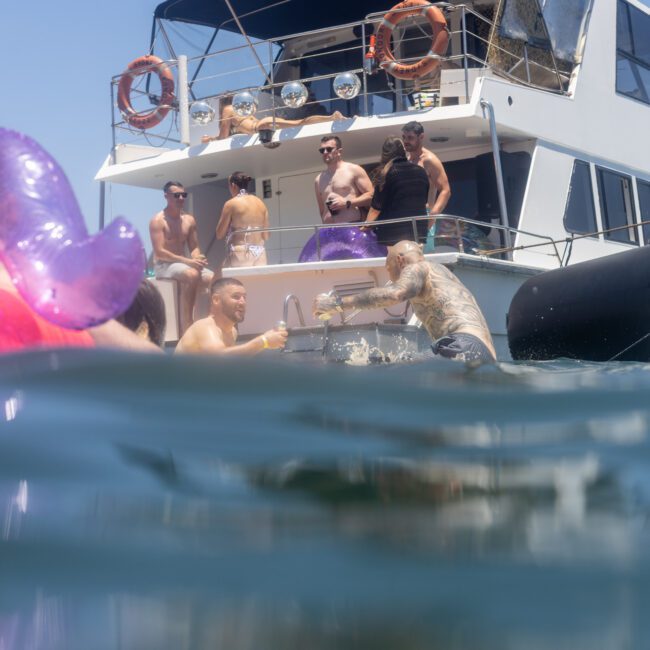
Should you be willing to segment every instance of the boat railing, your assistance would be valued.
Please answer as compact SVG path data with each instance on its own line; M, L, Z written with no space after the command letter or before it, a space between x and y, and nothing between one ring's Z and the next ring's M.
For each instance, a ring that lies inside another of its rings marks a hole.
M413 234L413 240L423 244L425 253L454 252L488 258L511 260L513 251L545 247L549 247L550 252L541 252L556 258L559 267L563 265L565 254L561 254L557 246L558 242L551 237L496 223L481 221L450 214L437 214L435 218L436 226L427 233L426 238L419 235L418 222L430 222L432 217L425 215L369 222L334 223L271 227L262 229L255 229L255 233L267 233L271 235L275 233L302 232L309 233L315 238L316 250L316 261L324 261L320 233L324 230L358 228L374 228L389 224L410 223ZM233 238L250 236L251 229L239 229L231 232L227 237L225 243L227 249ZM516 246L504 245L518 235L532 238L533 242ZM495 231L490 240L487 236L479 238L475 237L476 229L490 228ZM467 226L473 226L474 230L470 230Z
M381 22L384 12L369 15L359 22L234 46L193 58L179 57L166 62L185 83L178 83L177 96L169 107L171 113L156 126L145 131L134 128L116 106L117 87L122 75L114 76L111 86L113 146L144 140L151 146L189 145L189 134L182 124L196 123L218 132L220 101L243 91L253 92L258 100L258 117L300 119L304 116L329 113L339 110L344 114L364 116L409 111L417 112L434 110L438 107L469 102L476 75L496 74L512 81L554 92L565 92L563 79L554 59L546 77L558 81L539 85L531 72L532 66L540 67L527 53L526 43L521 52L492 36L498 28L493 21L467 4L454 5L433 2L446 14L451 26L448 53L441 58L440 71L412 82L397 79L379 69L374 58L369 58L369 38ZM410 51L418 54L397 57L404 63L414 62L427 53L431 36L419 22L406 29L396 28L393 32L395 53ZM135 78L131 91L132 108L139 114L149 113L161 97L152 92L149 73ZM354 74L361 82L358 95L351 98L337 96L332 83L343 72ZM282 103L282 90L288 82L300 82L308 88L308 96L291 99L288 106ZM514 66L502 64L504 60L518 62ZM216 123L208 127L206 121L211 118Z

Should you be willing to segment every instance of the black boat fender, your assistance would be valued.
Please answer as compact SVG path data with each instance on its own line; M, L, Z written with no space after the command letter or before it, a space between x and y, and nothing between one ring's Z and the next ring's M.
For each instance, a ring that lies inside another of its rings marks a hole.
M650 247L646 246L542 273L527 280L519 289L512 300L507 318L508 341L513 360L546 360L562 357L595 361L623 360L650 361Z

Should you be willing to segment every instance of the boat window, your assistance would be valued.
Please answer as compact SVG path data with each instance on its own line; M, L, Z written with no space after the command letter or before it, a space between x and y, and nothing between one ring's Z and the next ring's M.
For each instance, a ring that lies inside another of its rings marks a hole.
M623 0L618 0L617 9L617 59L616 92L623 94L646 103L650 103L650 15L646 14L637 8L630 5Z
M591 178L589 165L583 161L575 160L564 217L564 226L567 232L582 234L595 233L597 230Z
M640 221L650 221L650 182L644 182L637 180L637 187L640 210ZM645 245L650 244L650 223L649 223L642 226L643 230L643 236Z
M563 0L541 0L542 9L552 44L555 56L566 61L574 62L578 43L581 35L586 16L591 4L591 0L574 0L570 2Z
M477 174L475 157L469 159L445 162L444 168L448 178L451 190L451 197L444 211L448 214L473 219L478 219L479 211L477 188Z
M585 16L590 6L591 0L575 0L569 3L564 0L539 0L539 6L537 0L506 0L500 28L500 35L524 41L534 47L547 50L551 48L557 58L573 63ZM542 8L543 21L539 19L538 6Z
M603 225L603 229L606 230L634 224L635 219L631 188L631 178L609 170L597 168L598 185ZM628 229L622 229L604 233L605 239L628 243L637 243L637 232L635 226Z
M444 168L448 178L451 190L451 196L444 213L485 222L486 226L481 228L488 234L492 224L500 222L500 211L496 178L492 152L472 158L444 162ZM529 173L531 157L527 152L501 153L501 161L509 222L510 226L517 227L519 220L524 193Z

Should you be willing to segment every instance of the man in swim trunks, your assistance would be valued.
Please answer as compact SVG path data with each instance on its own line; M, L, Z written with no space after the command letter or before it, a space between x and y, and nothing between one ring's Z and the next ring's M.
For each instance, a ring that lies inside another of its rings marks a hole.
M237 344L237 324L244 321L246 310L246 291L242 283L234 278L227 277L216 280L212 286L211 310L209 316L194 323L181 338L176 348L177 353L200 353L220 355L255 355L266 349L284 349L287 337L287 329L272 329L242 344Z
M342 161L342 144L339 136L324 136L321 140L319 151L327 168L315 178L315 191L322 223L335 223L358 222L363 219L359 208L370 206L374 190L372 184L365 170L358 165Z
M337 295L321 294L315 298L313 309L315 316L322 318L347 309L371 309L391 306L409 299L415 315L419 318L433 340L433 352L438 355L475 364L495 361L496 355L488 326L473 296L461 282L446 268L442 265L425 261L421 247L410 241L402 241L389 248L386 265L392 284L386 287L372 289L358 294L341 298Z
M248 194L248 186L252 178L242 172L236 171L229 178L229 188L232 198L225 202L216 230L216 239L222 239L229 235L224 266L235 267L261 266L267 264L267 258L265 248L265 242L269 236L268 231L262 230L269 227L268 211L263 201L253 194Z
M199 286L208 289L213 278L213 273L207 269L207 260L200 250L197 233L196 222L193 216L184 212L184 204L187 194L182 184L176 181L168 181L163 188L167 206L153 217L149 225L154 257L154 271L157 279L176 279L180 284L180 329L183 333L193 322L193 313Z

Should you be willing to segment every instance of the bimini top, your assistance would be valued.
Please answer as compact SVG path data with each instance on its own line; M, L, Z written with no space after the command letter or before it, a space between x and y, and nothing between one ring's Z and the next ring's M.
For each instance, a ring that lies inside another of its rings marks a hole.
M253 37L264 40L288 34L300 33L336 25L362 21L367 14L388 10L395 2L388 0L334 0L321 4L317 11L311 11L306 9L304 0L231 0L231 4L247 33ZM167 0L156 7L154 18L202 25L232 31L239 31L225 0Z

